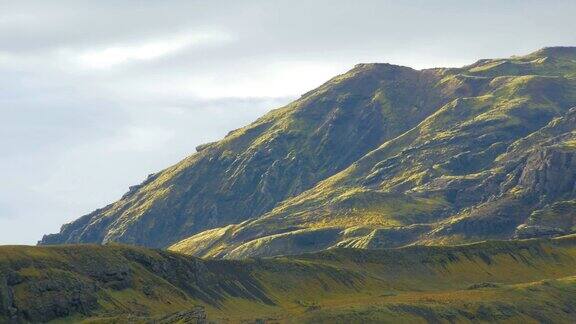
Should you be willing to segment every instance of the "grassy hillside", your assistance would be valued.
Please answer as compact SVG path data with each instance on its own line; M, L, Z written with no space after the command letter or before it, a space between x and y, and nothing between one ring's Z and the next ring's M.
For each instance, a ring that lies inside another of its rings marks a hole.
M121 242L154 247L165 247L192 234L256 217L272 209L278 202L301 193L320 181L340 171L388 139L395 137L417 124L436 109L455 96L449 87L437 86L441 76L435 71L417 71L409 68L383 64L360 64L346 74L338 76L286 106L272 111L248 126L230 132L223 140L198 147L198 152L171 167L150 176L141 184L133 187L118 201L62 227L60 234L46 235L40 244Z
M490 239L504 239L564 235L575 231L572 212L563 212L547 217L556 205L568 206L576 197L576 107L576 48L548 48L523 57L481 61L460 69L433 69L442 76L438 86L458 94L458 98L449 101L409 130L387 141L339 172L300 194L280 203L271 211L251 220L198 234L173 245L170 249L200 256L235 258L289 254L316 251L332 247L348 247L365 248L402 246L412 244L455 244Z
M10 246L0 247L0 321L38 321L107 323L112 322L144 322L152 319L167 323L192 319L194 307L203 306L210 321L229 322L265 320L271 322L336 322L349 323L410 321L415 322L571 322L576 315L576 236L567 236L551 240L495 241L448 247L414 247L380 250L334 249L318 253L298 256L238 261L218 260L203 260L170 252L117 245L38 247Z

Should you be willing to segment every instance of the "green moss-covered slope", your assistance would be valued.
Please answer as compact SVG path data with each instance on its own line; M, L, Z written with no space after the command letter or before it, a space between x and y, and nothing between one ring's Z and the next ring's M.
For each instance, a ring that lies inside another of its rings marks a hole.
M453 91L437 85L441 77L437 71L417 71L409 68L383 64L362 64L345 74L336 77L287 106L274 110L246 127L232 131L223 140L198 147L197 152L176 165L152 175L140 185L132 187L122 199L64 226L59 234L45 236L40 244L73 243L98 243L114 241L156 247L165 247L194 233L256 217L272 209L278 202L302 192L318 182L340 171L385 141L399 135L417 124L436 109L454 97Z
M261 255L265 256L316 251L336 246L366 248L399 246L413 244L452 244L494 238L504 239L562 235L574 232L572 202L576 197L576 81L572 73L576 67L576 48L549 48L526 56L502 60L483 60L462 69L434 70L442 75L441 84L462 95L440 107L416 126L381 145L353 163L347 168L297 196L279 203L274 209L260 217L237 224L195 235L174 245L170 249L198 255L235 258Z
M416 70L385 64L360 64L347 73L336 77L287 106L273 111L248 126L232 132L223 140L198 147L198 152L174 166L151 176L117 202L63 226L60 233L45 236L40 244L121 242L154 247L165 247L192 255L234 258L281 255L317 251L332 247L376 248L421 244L452 244L490 239L504 239L564 235L574 232L573 213L567 212L576 196L576 47L544 48L531 54L504 59L486 59L461 68Z
M576 315L576 236L567 236L562 238L509 241L494 241L450 247L413 247L379 250L337 249L299 256L237 261L223 260L204 260L170 252L117 245L99 246L94 245L46 247L0 246L0 322L30 322L143 323L153 321L161 323L191 322L198 314L199 305L210 321L235 323L243 321L355 323L378 322L544 322L569 323Z

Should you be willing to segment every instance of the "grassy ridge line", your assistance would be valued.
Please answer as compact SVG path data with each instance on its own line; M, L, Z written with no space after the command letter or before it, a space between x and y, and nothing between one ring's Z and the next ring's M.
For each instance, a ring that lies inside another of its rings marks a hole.
M528 311L536 307L543 307L552 302L566 310L555 318L558 309L549 307L543 311L547 319L562 320L561 316L574 316L575 309L569 301L574 299L576 267L576 235L553 240L496 241L450 247L413 247L383 250L338 249L292 257L282 257L239 261L203 260L170 252L118 245L109 246L77 245L48 247L0 246L0 322L12 317L33 322L61 319L72 321L86 319L135 317L143 321L203 305L211 319L231 322L266 318L287 321L291 319L334 322L337 315L347 322L353 314L363 320L383 317L409 319L444 318L453 312L464 320L483 307L487 319L502 316L509 320L536 318ZM504 301L509 312L504 315L498 305Z

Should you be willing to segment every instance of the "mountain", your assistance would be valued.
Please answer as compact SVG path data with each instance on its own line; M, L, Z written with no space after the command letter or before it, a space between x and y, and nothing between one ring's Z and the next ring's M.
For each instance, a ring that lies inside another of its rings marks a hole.
M397 249L368 250L344 248L297 256L241 260L206 260L166 251L119 245L67 245L46 247L0 246L0 323L48 322L67 323L187 323L205 317L212 322L378 323L417 322L540 322L571 323L576 316L576 235L559 238L485 242L459 246L441 247L414 246Z
M576 161L574 157L576 149L576 47L544 48L526 56L503 59L486 59L461 68L415 70L387 64L361 64L345 74L336 77L287 106L273 111L248 126L232 132L221 141L200 146L197 152L174 166L150 176L145 182L132 188L121 200L63 226L60 233L45 236L39 244L118 242L170 249L200 256L235 258L303 253L338 247L370 248L395 247L414 244L441 245L488 240L564 235L576 231Z
M407 68L383 64L358 66L346 74L337 77L285 107L273 111L248 126L231 132L221 141L199 146L196 153L170 168L149 176L142 184L135 186L119 201L82 217L75 222L63 226L60 234L44 236L41 244L68 243L103 243L113 241L157 247L165 247L178 240L207 229L235 223L258 216L272 209L278 202L299 194L320 181L340 171L388 139L394 138L414 126L441 105L449 100L441 90L433 87L441 78L434 72L420 72Z
M197 234L172 246L173 250L203 256L237 258L309 252L335 247L377 248L419 244L452 244L498 238L503 239L565 234L575 231L574 212L555 212L559 209L570 210L576 198L575 130L576 122L576 80L568 68L564 77L556 67L566 59L575 64L576 50L572 50L568 59L563 51L544 50L528 56L506 60L506 64L485 61L460 69L447 70L440 83L457 83L459 88L466 88L466 94L447 103L410 130L388 141L353 163L347 168L299 195L281 202L270 212L245 222ZM516 71L519 75L493 76ZM544 54L558 56L553 59L539 57Z

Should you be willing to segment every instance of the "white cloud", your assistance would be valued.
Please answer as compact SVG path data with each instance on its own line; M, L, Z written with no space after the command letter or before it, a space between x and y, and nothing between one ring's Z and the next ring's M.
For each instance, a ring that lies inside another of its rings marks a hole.
M191 78L182 83L184 88L182 90L200 98L211 99L225 97L247 98L252 97L271 97L298 96L320 85L337 74L345 72L347 68L336 62L318 62L294 60L292 61L275 61L257 64L257 62L251 64L244 61L244 65L253 67L248 74L245 70L225 76L217 73L210 75L202 75Z
M79 54L76 58L81 67L98 69L109 68L119 64L141 61L145 61L155 59L178 51L190 47L200 47L203 45L228 42L234 38L231 35L223 32L198 32L175 36L169 36L161 40L155 40L141 43L125 45L115 45L102 48L85 51Z
M164 144L174 137L174 131L151 124L153 125L149 125L137 126L133 125L125 127L116 138L115 138L106 146L109 153L133 151L146 151L153 152L161 149Z
M18 14L6 15L0 15L0 25L4 25L3 24L7 25L18 24L27 24L32 23L38 18L34 15L21 13L16 13Z

